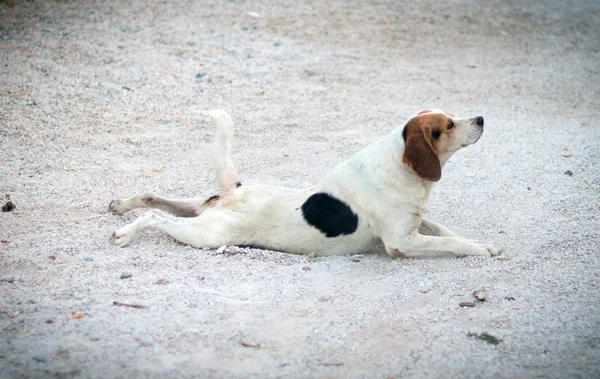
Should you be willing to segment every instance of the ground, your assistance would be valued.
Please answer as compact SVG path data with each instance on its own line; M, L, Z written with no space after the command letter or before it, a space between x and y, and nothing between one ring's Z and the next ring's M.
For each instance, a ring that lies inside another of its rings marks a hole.
M17 207L0 215L0 377L433 377L598 377L600 373L600 194L600 4L596 1L341 1L221 2L163 1L34 1L0 0L0 193ZM261 183L300 187L314 184L335 165L404 122L410 115L429 107L446 109L464 117L485 116L486 130L479 142L452 157L432 195L430 217L464 236L506 247L503 259L449 258L423 260L395 259L379 253L318 258L231 247L220 252L189 248L157 232L146 232L132 245L122 249L110 244L111 233L143 213L139 210L119 217L107 212L110 200L149 191L174 197L214 195L217 187L209 163L210 126L202 111L217 108L231 112L236 128L235 162L245 184ZM475 301L472 292L488 290L487 302ZM148 308L112 305L114 301ZM460 302L473 302L475 307L460 307Z

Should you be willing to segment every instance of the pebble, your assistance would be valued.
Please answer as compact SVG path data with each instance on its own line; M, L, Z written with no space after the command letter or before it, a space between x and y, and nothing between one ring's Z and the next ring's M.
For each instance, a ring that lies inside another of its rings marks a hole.
M459 306L462 307L475 307L476 305L475 303L471 302L463 302L459 303Z
M241 339L240 342L241 345L246 347L259 348L260 346L260 344L253 342L250 341L246 339Z
M218 254L220 254L224 252L227 247L227 245L224 245L220 247L216 250L217 255Z
M120 279L124 279L132 277L132 273L127 272L123 272L120 276Z
M568 170L564 172L564 174L569 176L573 176L573 172L570 170Z
M473 296L478 300L480 301L484 301L487 299L488 295L488 291L482 290L478 290L473 292Z
M356 262L360 262L363 257L364 259L364 255L358 254L354 255L353 254L350 258L351 261Z
M81 258L84 261L93 261L94 259L93 257L89 256L85 256Z
M302 270L307 271L311 271L311 268L307 266L306 266L302 268L304 269Z
M124 25L120 27L120 30L124 33L130 34L134 34L136 31L131 27L127 25Z
M16 280L15 279L14 277L2 277L4 278L0 278L0 282L3 282L12 283Z
M44 363L48 362L46 356L42 355L35 355L31 358L37 362Z
M2 211L5 212L9 212L13 211L16 207L11 201L9 201L2 207Z

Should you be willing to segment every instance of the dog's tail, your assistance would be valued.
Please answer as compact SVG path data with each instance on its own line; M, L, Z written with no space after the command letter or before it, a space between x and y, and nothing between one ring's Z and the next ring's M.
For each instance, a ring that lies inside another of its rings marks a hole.
M238 174L231 159L233 138L233 123L231 117L226 112L216 109L206 112L210 117L214 123L215 127L215 132L212 145L213 163L216 173L218 182L221 192L221 196L226 197L232 193L235 189L241 185Z

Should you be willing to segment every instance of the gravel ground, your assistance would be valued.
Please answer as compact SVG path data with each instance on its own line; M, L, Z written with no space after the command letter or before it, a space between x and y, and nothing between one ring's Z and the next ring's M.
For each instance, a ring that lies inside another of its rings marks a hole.
M0 213L0 377L429 377L433 378L596 377L600 376L600 242L600 101L600 3L594 0L570 1L418 1L254 2L34 1L2 0L0 8L0 197L9 194L15 210ZM138 210L120 217L107 213L109 200L148 191L176 197L216 194L208 151L212 130L201 111L218 107L233 114L237 136L234 158L244 183L265 183L298 187L313 185L336 164L427 107L445 108L461 116L484 115L487 129L479 143L454 155L432 195L430 217L467 237L505 246L507 260L467 258L418 260L392 259L384 254L314 258L253 249L232 248L221 253L190 248L156 232L146 232L131 246L121 249L110 244L111 232L142 214ZM480 288L490 292L487 301L460 308ZM116 302L147 306L143 309L112 305Z

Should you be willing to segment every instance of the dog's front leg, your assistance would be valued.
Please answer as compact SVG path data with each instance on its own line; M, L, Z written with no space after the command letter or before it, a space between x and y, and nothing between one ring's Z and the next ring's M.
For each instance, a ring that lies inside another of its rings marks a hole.
M415 233L403 238L398 238L390 240L383 238L382 239L389 255L401 257L431 257L448 255L461 256L479 256L488 257L498 254L498 250L493 246L489 249L484 246L459 237L443 237L426 235Z
M419 233L424 235L444 237L451 237L462 238L467 239L454 233L444 226L442 225L424 218L423 218L420 226L419 227Z
M444 226L427 219L423 218L421 224L419 228L419 233L430 236L448 237L452 237L457 238L476 245L489 251L492 256L498 255L499 253L503 251L502 247L499 248L491 244L480 243L476 241L460 236L454 233Z

